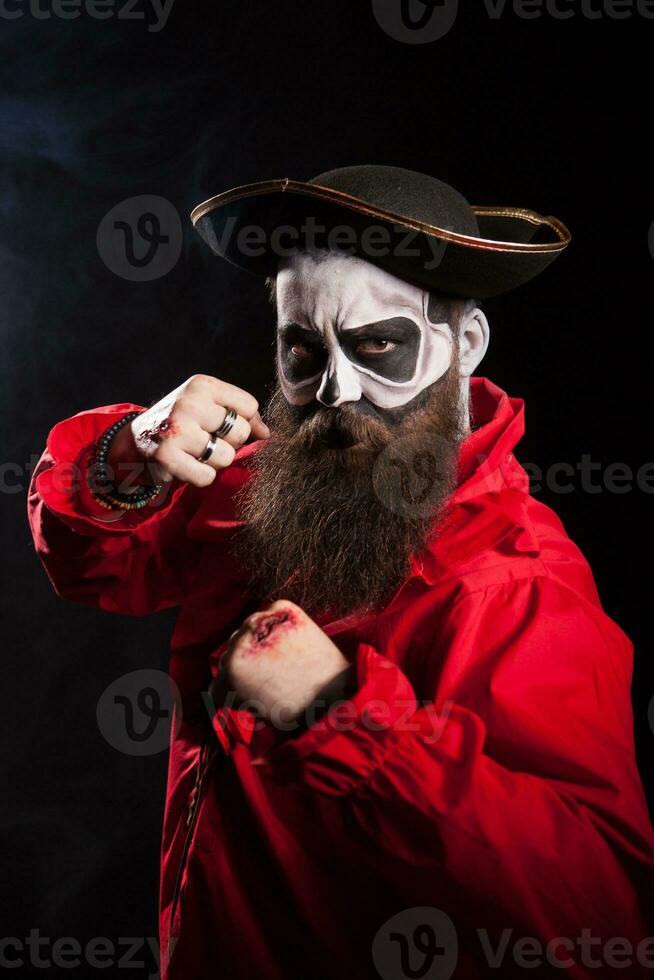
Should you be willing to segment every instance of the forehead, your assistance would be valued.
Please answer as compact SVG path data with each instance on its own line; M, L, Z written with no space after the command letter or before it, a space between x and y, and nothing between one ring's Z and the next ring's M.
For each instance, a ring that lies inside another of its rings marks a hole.
M355 256L329 254L318 259L309 254L303 253L285 260L278 273L276 287L277 307L280 321L309 322L319 328L327 322L336 322L345 326L369 323L396 315L423 317L424 291Z

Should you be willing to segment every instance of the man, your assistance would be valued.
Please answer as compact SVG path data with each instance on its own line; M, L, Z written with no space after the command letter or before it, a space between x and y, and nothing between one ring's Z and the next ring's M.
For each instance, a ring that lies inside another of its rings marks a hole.
M588 565L551 510L529 497L527 476L512 453L524 429L523 403L474 373L487 349L490 328L478 300L513 288L542 271L570 240L561 223L520 209L474 208L439 180L395 168L352 166L307 182L271 181L232 190L196 208L195 224L216 253L269 279L277 310L277 383L263 423L252 395L214 376L196 375L150 408L125 403L83 412L54 426L29 488L30 519L38 552L59 595L109 611L139 615L179 604L170 671L182 695L173 733L163 844L160 905L163 973L170 978L315 978L523 976L648 976L654 969L652 906L653 836L634 759L630 697L632 644L601 607ZM91 462L100 446L125 493L153 484L166 491L136 510L93 486Z

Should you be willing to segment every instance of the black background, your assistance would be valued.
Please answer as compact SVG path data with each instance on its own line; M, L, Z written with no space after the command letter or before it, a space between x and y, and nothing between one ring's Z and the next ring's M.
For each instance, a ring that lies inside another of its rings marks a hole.
M110 681L138 667L165 667L175 611L140 620L107 615L57 599L34 553L24 511L28 476L54 423L88 407L126 401L147 405L195 372L215 374L248 389L262 400L273 375L273 318L260 282L212 258L186 218L194 204L233 185L281 175L304 179L326 169L353 163L392 163L441 177L475 203L520 205L562 218L573 232L573 245L540 279L485 306L492 328L491 347L479 372L526 402L527 432L515 455L544 469L557 462L626 463L635 469L654 459L650 428L650 304L653 261L647 238L654 216L647 102L654 20L519 18L508 7L501 19L491 20L481 4L467 5L446 37L424 46L399 43L381 30L369 3L351 0L176 2L162 31L147 30L154 17L141 0L146 20L38 18L16 0L21 18L1 18L0 289L3 340L4 443L13 491L3 493L4 536L3 763L2 881L8 901L1 935L25 937L33 927L48 937L155 936L159 838L165 786L166 753L142 759L121 754L105 742L96 725L96 702ZM651 800L653 734L646 718L654 684L651 656L651 492L585 493L577 477L572 492L539 491L590 560L604 607L636 643L635 718L641 772ZM170 199L185 223L182 256L170 273L152 282L127 282L104 266L95 244L100 219L118 202L143 193ZM61 975L95 975L87 966Z

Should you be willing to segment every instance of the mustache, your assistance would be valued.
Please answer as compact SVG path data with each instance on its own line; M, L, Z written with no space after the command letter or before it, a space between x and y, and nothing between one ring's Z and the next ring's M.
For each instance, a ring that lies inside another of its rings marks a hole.
M346 403L338 407L322 406L316 409L306 418L296 424L291 431L285 432L285 438L299 448L311 451L317 451L334 448L345 448L357 444L372 451L384 448L393 437L390 427L380 419L371 414L365 413L353 405Z

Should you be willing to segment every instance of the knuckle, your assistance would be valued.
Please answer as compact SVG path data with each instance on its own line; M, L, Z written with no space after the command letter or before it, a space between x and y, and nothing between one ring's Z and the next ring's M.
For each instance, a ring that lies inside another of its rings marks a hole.
M174 407L174 412L180 412L184 414L192 414L195 406L197 404L192 393L192 389L188 389L176 400Z
M213 385L220 384L217 378L204 374L194 374L188 381L186 387L187 390L191 389L194 390L205 388L209 385Z

